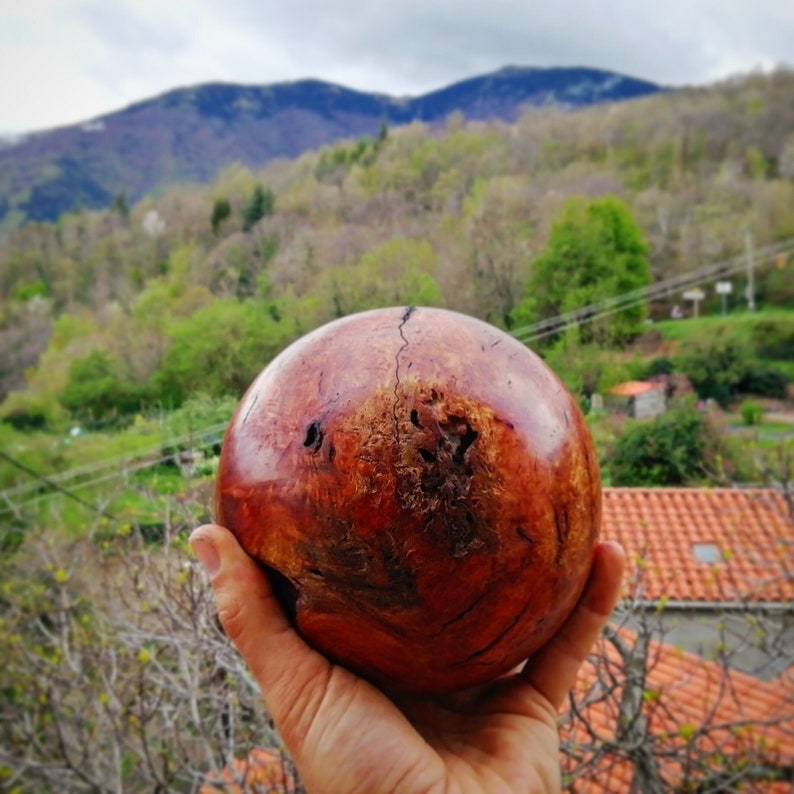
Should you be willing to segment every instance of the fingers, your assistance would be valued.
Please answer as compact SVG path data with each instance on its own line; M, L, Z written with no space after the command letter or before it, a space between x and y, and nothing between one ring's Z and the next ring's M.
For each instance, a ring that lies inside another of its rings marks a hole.
M190 537L191 547L207 569L215 594L219 619L227 634L238 649L258 681L271 713L276 720L291 712L301 692L306 693L312 689L306 685L317 676L322 676L329 664L305 644L292 627L273 593L270 583L262 568L240 547L232 533L218 525L205 525L195 530Z
M605 625L618 599L625 562L625 557L622 547L618 543L606 542L598 546L589 579L582 597L573 612L556 635L534 656L529 660L521 674L523 678L537 689L558 709L574 684L579 669Z

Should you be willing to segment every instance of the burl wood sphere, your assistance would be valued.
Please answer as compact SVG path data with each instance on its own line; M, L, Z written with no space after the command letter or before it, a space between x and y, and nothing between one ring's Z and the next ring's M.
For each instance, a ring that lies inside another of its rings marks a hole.
M446 310L410 307L381 309L350 316L321 327L288 347L255 380L236 409L223 444L216 490L216 520L233 531L246 551L268 568L278 596L301 636L323 654L383 687L436 694L469 687L497 678L530 656L553 635L578 601L591 567L601 516L600 478L591 438L577 404L542 359L506 333L474 318Z

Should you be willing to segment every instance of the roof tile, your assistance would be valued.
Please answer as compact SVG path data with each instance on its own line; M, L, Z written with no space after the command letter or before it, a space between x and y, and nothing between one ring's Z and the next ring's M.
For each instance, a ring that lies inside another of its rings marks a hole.
M650 600L668 599L680 601L716 602L794 602L794 522L788 516L785 501L777 491L762 489L605 488L602 533L603 538L619 541L626 550L629 561L628 581L639 586L643 598ZM710 557L719 558L716 562L701 561Z
M654 753L666 784L676 791L691 772L680 765L687 749L702 760L711 752L715 760L745 753L745 758L763 758L767 763L791 765L794 761L794 680L791 668L772 681L765 682L657 641L651 641L648 652L648 670L644 685L648 724L646 735L653 738ZM563 756L563 767L575 779L569 790L584 794L627 794L631 789L632 768L630 762L607 750L619 731L622 688L625 675L617 652L608 640L601 639L597 652L589 659L580 675L576 690L577 712L568 711L563 717L560 735L572 752ZM791 790L775 783L759 784L748 790L771 794ZM608 697L598 695L598 680L618 683ZM631 643L633 635L622 629L621 637Z
M607 394L624 397L631 397L658 389L665 389L665 384L660 382L638 381L627 381L607 390Z

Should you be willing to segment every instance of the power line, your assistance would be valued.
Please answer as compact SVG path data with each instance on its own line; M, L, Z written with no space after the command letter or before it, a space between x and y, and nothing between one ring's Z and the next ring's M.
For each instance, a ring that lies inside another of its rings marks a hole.
M134 452L99 460L88 464L82 464L73 468L48 476L53 483L64 483L85 475L91 475L118 465L122 469L127 469L130 463L152 454L162 452L163 448L191 442L196 438L221 432L226 428L226 423L218 423L208 427L162 440L156 444ZM0 498L18 498L23 497L37 487L35 482L25 482L0 491ZM161 462L162 458L158 458L157 462Z
M94 512L108 517L113 518L111 514L95 505L84 500L68 489L48 478L0 450L0 458L58 492L88 508Z
M88 488L154 467L173 458L173 453L167 453L155 458L148 458L144 460L131 461L118 470L108 471L114 464L127 458L111 458L104 465L102 461L88 466L78 466L71 470L74 475L95 474L100 475L88 480L72 484L68 490L60 484L70 472L63 472L54 477L46 478L26 467L28 473L58 490L65 493L69 491L73 496L76 490ZM24 496L23 500L15 503L14 507L26 507L47 498L47 494L37 494L31 495L30 491L35 487L35 482L24 483L24 491L18 486L0 492L0 499L11 505L11 496ZM206 428L191 435L212 433L225 428L225 423ZM180 436L165 441L152 449L159 449L170 444L186 440L187 436ZM106 510L103 514L113 517ZM0 513L4 508L0 504Z
M112 471L108 473L104 473L93 479L76 484L71 487L72 491L89 488L102 484L109 481L117 480L127 475L131 474L151 468L171 459L173 456L169 454L158 458L135 462L120 471ZM27 507L48 498L48 494L40 494L31 496L16 504L17 507ZM0 497L5 495L0 491ZM0 506L0 512L4 509Z
M729 275L746 269L746 259L743 254L726 260L704 266L695 270L666 279L650 286L599 301L553 317L544 319L530 325L515 329L511 332L516 338L525 343L546 337L564 331L573 326L582 325L595 320L630 308L653 299L667 296L673 292L699 283ZM794 249L794 237L764 248L757 252L758 257L767 259Z

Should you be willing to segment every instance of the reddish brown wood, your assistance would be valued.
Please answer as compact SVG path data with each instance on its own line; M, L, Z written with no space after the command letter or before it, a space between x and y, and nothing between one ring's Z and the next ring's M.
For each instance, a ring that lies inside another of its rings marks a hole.
M261 373L239 404L224 441L217 484L217 520L234 532L248 552L271 569L279 597L305 639L331 658L385 687L443 693L495 679L532 654L552 635L577 602L589 571L600 524L601 496L597 462L589 432L575 401L539 357L504 332L473 318L436 308L389 308L352 316L322 327L292 345Z

